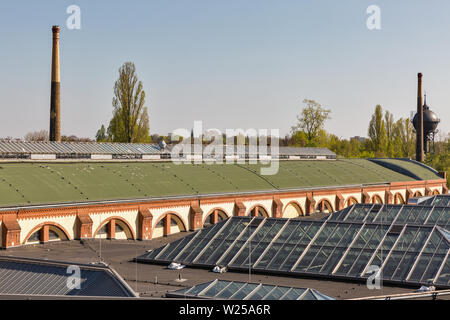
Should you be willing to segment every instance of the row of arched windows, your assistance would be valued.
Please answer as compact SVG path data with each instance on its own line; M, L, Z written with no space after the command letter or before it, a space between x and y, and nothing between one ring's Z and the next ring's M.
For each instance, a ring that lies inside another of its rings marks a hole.
M102 224L94 233L94 238L113 239L134 239L135 237L131 228L125 221L118 218L111 218ZM70 239L67 233L61 226L49 224L37 227L26 240L26 244L33 244L43 242L57 241ZM158 222L153 230L152 238L155 238L181 232L187 230L184 222L176 213L166 213ZM213 209L203 221L204 228L210 226L228 218L228 214L224 211L220 209ZM284 207L283 214L283 218L295 218L305 215L302 209L297 202L290 202ZM260 205L256 205L248 211L248 216L259 217L271 217L266 208ZM315 212L330 213L334 211L330 202L326 199L323 199L315 205ZM405 204L405 200L400 193L395 193L393 201L394 204ZM351 206L358 203L357 199L353 197L349 197L345 203L345 207ZM371 199L371 203L378 204L383 204L381 196L375 195ZM420 197L423 195L419 192L415 192L413 197ZM436 190L433 194L440 194Z

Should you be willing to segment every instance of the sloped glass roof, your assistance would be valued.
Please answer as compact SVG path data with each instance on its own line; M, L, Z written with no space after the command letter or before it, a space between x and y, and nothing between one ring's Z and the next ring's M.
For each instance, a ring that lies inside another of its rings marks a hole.
M0 141L0 153L21 153L58 154L139 154L159 154L163 153L157 145L149 144L116 143L79 142L54 142L48 141L36 142L14 141Z
M363 280L372 275L371 266L376 266L380 269L383 281L402 284L450 286L449 253L450 246L449 237L450 208L433 206L397 205L362 205L358 204L329 216L326 220L318 221L290 219L234 217L138 257L138 262L151 263L169 263L173 261L192 266L226 266L230 270L251 270L268 273L280 273L294 275L318 275L327 277Z
M216 280L179 290L167 293L166 297L183 298L223 299L232 300L334 300L336 299L319 292L313 289L305 288L295 288L291 287L252 283L221 280Z
M361 222L374 223L385 223L399 225L410 224L421 225L440 226L449 229L450 227L450 206L430 205L398 205L366 204L357 204L340 211L336 212L330 215L328 219L330 221Z
M445 206L449 207L450 205L450 195L446 194L448 195L437 195L430 197L425 197L421 199L420 198L417 204L418 205L430 205L441 206Z

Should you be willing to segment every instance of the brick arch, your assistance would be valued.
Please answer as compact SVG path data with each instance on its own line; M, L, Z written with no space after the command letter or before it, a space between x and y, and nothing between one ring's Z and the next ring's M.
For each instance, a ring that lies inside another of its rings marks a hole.
M414 198L418 197L422 197L422 193L420 191L416 191L416 193L415 191L413 196Z
M203 223L201 224L204 224L209 216L214 213L215 210L218 210L223 212L228 217L226 218L230 217L230 216L226 210L220 207L216 207L212 209L211 209L203 219Z
M394 199L394 204L404 204L406 203L401 193L397 192L396 194L395 192Z
M293 200L293 201L288 202L284 207L283 212L283 218L285 213L285 212L287 208L291 205L293 205L297 207L300 211L300 216L305 216L305 212L302 207L298 201Z
M180 219L181 223L182 223L185 230L188 230L188 225L185 220L181 217L181 215L173 211L169 211L164 213L154 222L153 228L155 228L157 224L169 214L174 215L179 219Z
M375 204L376 203L383 204L383 200L382 199L379 195L375 194L376 195L373 195L371 199L371 203ZM375 201L378 200L378 202Z
M263 208L267 215L267 217L271 217L270 216L271 211L267 210L267 209L264 205L260 204L256 204L254 205L248 210L246 214L247 216L250 215L251 211L257 207L259 207Z
M315 208L316 212L318 210L321 212L325 212L323 211L324 207L328 205L331 210L329 211L331 212L335 211L334 210L333 206L330 201L324 198L319 201L318 201L316 206Z
M27 235L22 243L23 244L25 245L30 237L37 231L44 227L45 226L52 226L57 228L64 234L68 241L69 240L71 239L68 232L67 231L63 226L57 223L53 222L43 222L34 227Z
M129 222L124 219L124 218L117 216L111 216L113 217L108 217L108 218L102 221L102 222L97 228L93 234L92 238L93 237L94 239L97 235L99 230L106 224L113 220L118 220L126 225L126 226L129 230L130 233L133 240L137 239L136 238L135 232Z
M439 190L435 189L432 193L432 195L440 195L440 194Z
M346 207L348 207L354 204L358 204L359 203L357 199L353 196L349 196L345 201ZM352 200L352 204L351 202Z

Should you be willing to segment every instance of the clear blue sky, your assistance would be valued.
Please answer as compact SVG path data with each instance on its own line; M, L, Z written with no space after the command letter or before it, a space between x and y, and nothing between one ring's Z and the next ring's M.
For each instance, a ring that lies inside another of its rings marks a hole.
M0 4L0 137L22 137L29 131L49 128L49 111L51 47L51 25L61 25L62 134L93 137L101 125L108 123L112 113L111 101L119 67L126 61L133 61L147 93L151 133L165 134L177 128L191 128L195 120L203 120L205 128L278 128L282 134L288 133L302 107L303 98L313 99L332 110L332 119L327 122L326 129L341 137L366 136L368 121L377 103L394 113L395 118L408 117L416 105L417 73L424 72L424 87L428 94L428 103L441 119L440 131L450 132L450 39L450 0L423 1L401 0L392 1L372 0L313 0L144 0L113 1L95 0L42 0L38 1L2 0ZM371 31L366 28L366 9L371 3L381 7L381 31ZM66 9L71 3L81 7L81 30L68 30Z

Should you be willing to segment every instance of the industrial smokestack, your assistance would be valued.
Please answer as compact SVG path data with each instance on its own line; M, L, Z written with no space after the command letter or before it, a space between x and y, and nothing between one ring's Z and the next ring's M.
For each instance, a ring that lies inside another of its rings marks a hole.
M54 141L61 142L60 119L60 73L59 50L59 42L60 26L53 26L52 29L53 38L52 51L52 69L51 90L50 123L50 128L49 137L50 141Z
M416 160L420 162L424 162L424 146L423 123L423 100L422 77L422 73L418 73L418 84L417 107L417 122L418 120L416 131L417 136L416 143Z

